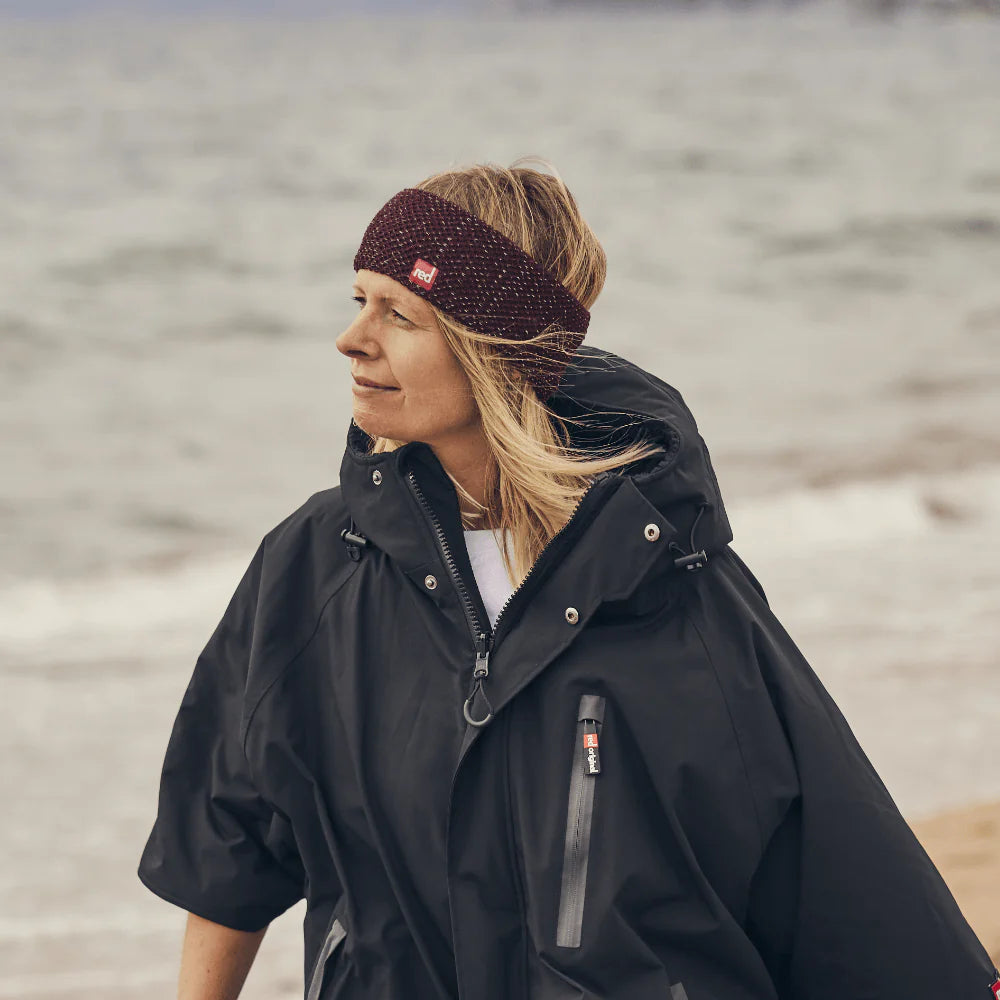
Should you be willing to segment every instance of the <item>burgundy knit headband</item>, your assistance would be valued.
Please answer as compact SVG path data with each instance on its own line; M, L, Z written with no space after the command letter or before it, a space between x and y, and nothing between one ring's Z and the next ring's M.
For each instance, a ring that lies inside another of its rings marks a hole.
M423 189L407 188L396 194L380 209L367 228L353 262L355 271L365 269L388 275L473 331L522 341L552 326L560 332L545 345L497 344L497 351L517 363L543 400L554 394L567 363L586 334L590 312L548 271L503 234L456 204Z

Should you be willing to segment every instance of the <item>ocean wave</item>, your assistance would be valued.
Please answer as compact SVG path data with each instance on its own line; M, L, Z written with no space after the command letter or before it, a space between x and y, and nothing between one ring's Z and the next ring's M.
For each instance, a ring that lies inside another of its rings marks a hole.
M76 670L96 661L128 662L128 656L148 657L153 646L158 656L196 653L221 616L252 554L229 553L146 571L109 574L69 582L42 578L19 581L0 590L0 657L6 664L72 664ZM915 473L888 480L863 480L826 488L801 488L726 506L734 535L733 547L748 559L810 560L827 550L928 541L957 524L995 532L1000 526L1000 466L993 465L954 473L931 475Z

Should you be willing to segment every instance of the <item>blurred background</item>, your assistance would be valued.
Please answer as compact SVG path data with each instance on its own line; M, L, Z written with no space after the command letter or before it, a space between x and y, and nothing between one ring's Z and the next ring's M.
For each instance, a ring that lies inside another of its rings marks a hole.
M443 3L138 3L103 9L87 2L0 2L0 533L0 756L5 818L0 835L0 998L174 997L184 913L145 890L134 873L153 820L165 742L192 669L262 535L316 491L336 484L351 411L348 365L333 341L354 315L352 258L368 220L393 193L440 169L538 154L556 165L608 252L609 272L587 339L636 361L682 391L710 448L740 552L762 582L774 611L822 678L995 959L1000 956L1000 674L1000 9L992 0L671 4L522 0ZM272 925L242 995L259 1000L302 996L301 902Z

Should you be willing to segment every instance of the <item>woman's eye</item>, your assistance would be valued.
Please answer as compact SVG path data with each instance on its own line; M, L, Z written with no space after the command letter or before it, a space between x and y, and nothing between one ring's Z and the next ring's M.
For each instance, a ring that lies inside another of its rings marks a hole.
M353 301L357 302L359 306L363 307L365 300L363 296L353 296ZM409 323L411 322L406 317L394 310L392 310L393 314L398 318L404 322Z

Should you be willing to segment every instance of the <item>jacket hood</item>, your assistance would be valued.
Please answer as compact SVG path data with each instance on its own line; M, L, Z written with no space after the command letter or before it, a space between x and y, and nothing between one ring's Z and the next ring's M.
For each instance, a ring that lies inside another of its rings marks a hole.
M570 426L571 442L576 447L595 449L652 439L662 444L663 452L613 470L619 476L628 478L676 531L669 544L676 558L702 552L709 556L725 547L733 537L707 446L698 431L696 421L677 390L641 367L610 351L587 345L580 347L547 405L558 415L578 421ZM415 531L413 517L424 520L415 509L405 476L412 470L441 520L447 538L461 538L461 522L454 488L429 444L413 441L392 452L370 455L371 437L351 420L339 481L357 533L401 562L417 578L427 564L428 525ZM372 503L372 482L378 483L379 503Z
M733 537L708 449L698 430L697 424L679 391L639 366L611 352L594 347L582 347L556 394L547 404L561 416L593 421L612 430L599 431L592 435L595 445L623 445L649 437L662 443L665 452L617 470L623 475L630 476L641 493L677 530L685 552L704 550L707 554L723 549ZM576 430L574 444L587 444L591 436Z

